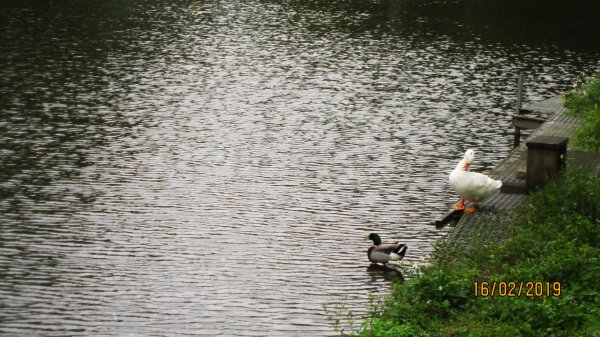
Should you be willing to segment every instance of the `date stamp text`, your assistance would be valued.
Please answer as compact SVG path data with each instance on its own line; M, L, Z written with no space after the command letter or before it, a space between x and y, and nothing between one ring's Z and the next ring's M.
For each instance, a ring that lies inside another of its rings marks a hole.
M559 297L561 294L561 286L560 282L533 282L519 281L515 282L511 281L481 281L483 282L475 281L473 283L474 297L540 297L544 296L549 297Z

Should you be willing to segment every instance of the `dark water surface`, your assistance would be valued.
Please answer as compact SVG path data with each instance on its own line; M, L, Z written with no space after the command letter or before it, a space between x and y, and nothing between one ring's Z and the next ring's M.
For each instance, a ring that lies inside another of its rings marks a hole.
M510 149L516 74L524 70L528 86L525 100L533 101L566 91L579 71L596 66L598 51L565 32L555 41L537 26L520 35L494 24L472 2L394 1L146 1L38 1L2 2L0 49L0 336L298 336L334 335L322 307L344 301L357 317L367 312L369 294L385 294L391 284L380 271L368 269L364 236L371 232L409 244L408 261L419 261L445 233L426 224L444 213L453 197L446 176L467 147L477 149L476 170L484 171L496 165Z

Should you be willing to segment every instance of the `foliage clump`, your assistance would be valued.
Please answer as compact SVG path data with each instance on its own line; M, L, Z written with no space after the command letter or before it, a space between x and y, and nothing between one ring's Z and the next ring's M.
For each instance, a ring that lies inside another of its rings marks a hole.
M432 265L423 269L420 276L407 282L394 284L390 294L374 305L372 314L363 324L362 330L355 333L359 336L463 336L467 337L486 336L600 336L600 175L592 177L575 172L566 175L532 195L513 218L505 220L507 224L490 224L489 228L506 228L499 239L496 231L482 231L477 239L463 245L452 245L441 243L436 247L436 257ZM560 282L560 295L553 289L550 296L528 296L503 297L475 296L473 282L500 282Z
M575 131L573 139L575 145L585 150L600 152L600 76L593 79L587 83L582 93L577 92L573 92L566 94L565 101L565 106L569 114L576 116L582 119L583 123L582 127Z

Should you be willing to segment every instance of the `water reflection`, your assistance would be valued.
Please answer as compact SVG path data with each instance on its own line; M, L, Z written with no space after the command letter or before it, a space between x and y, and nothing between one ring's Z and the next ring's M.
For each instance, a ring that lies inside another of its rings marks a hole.
M404 282L404 277L400 268L396 269L390 268L376 264L371 264L367 267L367 271L371 279L371 283L376 284L382 279L388 282Z
M564 76L595 62L593 54L569 52L560 48L520 46L516 49L453 29L441 34L437 24L447 19L420 11L418 2L228 2L160 1L90 3L29 1L3 5L0 63L0 304L3 308L0 335L172 335L332 335L321 306L350 298L348 305L358 316L367 312L369 294L386 294L390 275L369 268L363 235L375 231L409 244L408 260L419 261L443 233L427 224L445 212L451 196L446 177L467 146L479 149L478 170L489 169L504 156L512 141L509 127L517 71L526 70L529 82L527 101L560 92L570 84Z

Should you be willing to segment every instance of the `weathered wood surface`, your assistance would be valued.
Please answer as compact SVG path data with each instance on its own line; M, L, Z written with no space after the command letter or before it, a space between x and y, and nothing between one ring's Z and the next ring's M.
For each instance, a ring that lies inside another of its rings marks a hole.
M530 115L513 115L513 126L519 129L537 129L545 120L541 118L529 116Z
M533 138L527 141L526 145L528 149L527 160L527 172L526 176L527 192L530 192L544 185L550 180L559 175L566 167L566 153L568 138L564 137L542 135Z

